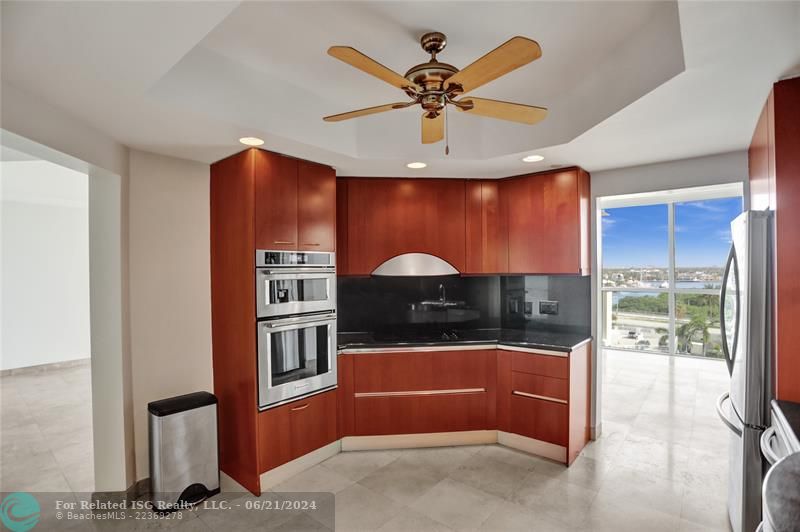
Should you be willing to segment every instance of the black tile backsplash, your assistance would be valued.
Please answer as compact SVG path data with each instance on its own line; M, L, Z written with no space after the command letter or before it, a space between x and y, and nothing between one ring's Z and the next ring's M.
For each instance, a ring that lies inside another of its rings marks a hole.
M501 320L504 328L517 329L546 329L574 331L589 334L591 329L591 315L590 278L577 276L510 276L501 278L502 307ZM557 305L548 305L557 308L557 314L548 314L545 307L540 309L540 302L557 302Z
M358 332L427 334L450 329L462 330L496 328L562 330L589 334L590 328L590 281L588 277L568 276L495 276L469 277L448 276L444 277L378 277L356 278L344 277L338 279L338 332ZM539 314L539 301L558 301L558 315ZM445 299L441 301L440 285L444 289Z

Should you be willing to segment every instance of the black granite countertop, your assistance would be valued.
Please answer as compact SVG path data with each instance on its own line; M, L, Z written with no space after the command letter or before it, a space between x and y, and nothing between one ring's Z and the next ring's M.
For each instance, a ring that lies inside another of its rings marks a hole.
M583 333L549 330L485 329L461 330L448 331L446 336L443 334L415 336L407 334L379 334L367 332L343 332L338 334L338 350L363 349L402 348L471 345L502 345L506 346L567 352L592 339L590 335Z
M764 499L763 514L764 521L769 523L771 530L780 531L796 531L800 529L800 453L794 453L777 462L770 470L765 478L763 492Z

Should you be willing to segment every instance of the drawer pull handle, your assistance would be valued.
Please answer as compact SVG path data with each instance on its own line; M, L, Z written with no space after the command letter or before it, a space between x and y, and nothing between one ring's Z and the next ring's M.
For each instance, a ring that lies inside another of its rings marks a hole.
M295 242L291 241L276 240L272 243L277 244L287 245L294 244L294 243Z
M369 397L388 397L411 396L428 396L435 395L458 394L469 394L482 393L487 390L484 388L467 388L465 389L426 390L399 391L383 392L362 392L353 394L356 398Z
M322 244L316 243L303 243L304 246L319 246Z
M298 411L303 410L309 407L310 403L306 403L306 404L290 409L293 411Z
M515 390L512 393L512 394L524 397L531 398L553 402L563 404L567 404L569 403L565 400L552 397L533 394L528 393Z

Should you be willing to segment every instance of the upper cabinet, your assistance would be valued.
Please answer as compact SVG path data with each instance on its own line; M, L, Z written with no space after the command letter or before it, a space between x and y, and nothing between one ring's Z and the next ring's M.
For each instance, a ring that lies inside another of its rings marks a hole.
M516 177L503 181L500 190L502 202L506 207L508 230L508 272L522 274L571 274L588 275L590 271L590 249L589 232L590 221L589 174L578 168Z
M347 227L347 269L339 274L368 275L385 261L400 254L413 252L433 254L442 258L460 271L465 271L465 181L458 179L399 179L353 178L346 180L347 202L345 219L339 219Z
M590 214L589 175L580 167L497 180L342 178L337 181L338 239L338 275L368 275L385 261L400 254L414 252L433 254L445 260L463 274L472 275L501 274L559 274L588 275L590 271Z
M298 160L262 150L254 150L255 154L255 233L256 249L298 250Z
M466 266L463 273L470 274L495 274L508 272L508 228L505 205L501 205L501 197L500 193L501 181L497 180L471 180L466 182Z
M298 161L298 249L308 251L335 251L336 192L336 180L334 170L329 167L305 161Z
M255 151L255 243L257 249L320 251L335 251L335 229L336 183L334 170L330 167L291 158L262 150Z

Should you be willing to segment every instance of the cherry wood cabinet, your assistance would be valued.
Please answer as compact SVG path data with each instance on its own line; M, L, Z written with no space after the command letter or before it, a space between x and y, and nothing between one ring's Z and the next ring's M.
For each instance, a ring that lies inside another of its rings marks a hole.
M338 393L339 437L404 434L497 429L565 447L565 462L571 464L589 440L590 347L588 343L567 354L518 352L501 349L481 350L379 353L347 353L339 355L339 384Z
M590 271L590 218L589 175L578 167L564 170L510 178L501 183L500 193L507 212L508 236L508 272L519 274L573 274L588 275Z
M512 394L511 399L511 432L557 445L566 446L568 442L568 404L554 402L531 397Z
M336 198L336 180L334 170L329 167L305 161L298 161L298 213L297 217L298 249L306 251L335 251Z
M797 348L800 343L800 328L796 325L800 316L800 277L797 273L800 269L800 163L800 77L775 82L756 126L749 151L750 201L752 209L770 209L774 211L774 257L773 312L775 324L772 333L773 344L775 393L778 399L800 403L800 352Z
M335 251L336 197L336 182L334 170L329 167L280 155L262 150L255 150L255 236L257 249L320 251Z
M262 150L253 150L255 161L255 227L256 249L298 250L298 160Z
M578 167L496 180L341 178L337 180L338 240L339 250L338 275L368 275L384 261L402 253L415 252L429 253L443 258L463 274L590 274L590 175Z
M346 218L339 217L339 222L347 226L347 269L338 274L368 275L383 262L400 254L414 252L427 253L439 256L461 271L465 268L465 181L458 179L409 179L347 178L346 182L347 194Z
M408 352L371 354L365 353L340 355L340 390L352 390L352 401L340 396L340 409L342 436L357 435L378 435L493 429L496 423L496 365L495 350L468 350L461 351Z
M497 180L467 180L466 185L466 261L465 270L461 273L472 274L500 274L508 272L508 230L506 208L501 202L501 196L500 192L501 182Z
M337 430L337 391L332 390L270 409L258 413L258 467L260 474L331 443L338 439Z
M260 473L296 457L298 452L307 452L336 438L336 401L333 395L316 398L301 412L282 407L259 413L257 405L257 369L254 261L254 249L300 249L334 251L336 196L335 174L330 168L253 148L214 163L210 168L210 244L213 389L218 398L220 469L253 493L260 494Z
M498 364L498 421L507 425L507 431L565 447L567 464L571 464L589 440L590 406L590 343L574 349L568 356L554 354L514 353L504 356L502 368ZM500 415L501 403L503 411Z

